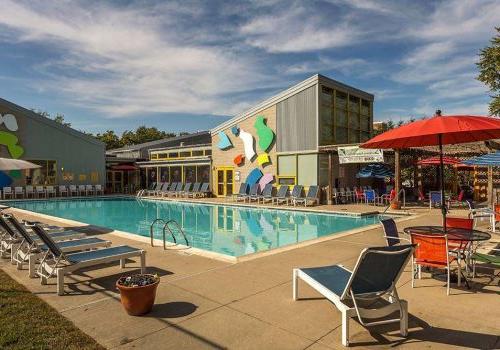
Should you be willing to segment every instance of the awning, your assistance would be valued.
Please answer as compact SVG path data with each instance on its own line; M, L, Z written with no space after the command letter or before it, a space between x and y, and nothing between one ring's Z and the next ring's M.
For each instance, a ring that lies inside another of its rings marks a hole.
M383 164L370 164L365 167L359 171L356 175L357 178L372 178L383 179L389 177L391 178L394 177L394 173L387 166Z
M485 155L473 158L463 161L464 164L474 166L500 166L500 150L495 153L485 154Z

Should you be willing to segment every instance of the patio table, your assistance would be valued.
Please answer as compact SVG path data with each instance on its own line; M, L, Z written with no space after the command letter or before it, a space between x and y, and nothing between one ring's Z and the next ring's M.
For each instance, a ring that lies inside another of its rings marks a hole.
M469 253L465 262L469 267L469 259L473 243L476 242L491 240L491 234L480 230L457 228L448 228L445 230L443 226L413 226L411 227L404 228L404 233L411 235L412 233L426 235L431 235L441 236L446 234L448 241L459 242L461 246L464 242L464 250L469 246ZM465 280L466 285L470 289L467 277L461 273Z

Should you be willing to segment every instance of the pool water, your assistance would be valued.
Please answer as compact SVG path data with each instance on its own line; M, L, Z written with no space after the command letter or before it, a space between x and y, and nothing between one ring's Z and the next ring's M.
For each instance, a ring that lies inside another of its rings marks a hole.
M269 250L373 224L378 222L378 215L358 217L354 216L317 213L299 211L244 207L240 206L212 205L184 202L165 201L115 197L109 198L67 199L11 201L7 204L13 207L131 233L146 237L150 237L150 225L157 218L177 220L186 235L190 246L201 249L236 257ZM154 237L161 239L163 224L158 223L154 230ZM184 244L184 238L174 229L178 243ZM173 242L172 237L167 234L167 240Z

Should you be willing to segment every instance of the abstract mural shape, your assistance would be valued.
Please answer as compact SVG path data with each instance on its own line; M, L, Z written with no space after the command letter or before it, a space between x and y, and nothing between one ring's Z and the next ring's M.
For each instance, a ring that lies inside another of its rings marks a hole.
M0 172L0 186L3 187L9 186L12 184L13 180L12 178L8 176L5 172L1 171Z
M234 136L238 136L239 135L239 131L240 131L238 127L237 126L233 126L231 129L231 133L232 132Z
M259 165L264 166L270 163L270 159L268 154L266 153L262 153L264 154L260 154L257 158L257 161Z
M219 137L218 148L222 150L232 147L232 144L229 138L225 133L226 132L221 131L218 135Z
M16 131L18 130L18 126L16 117L14 115L10 114L5 114L4 116L0 115L0 124L4 124L6 128L10 131Z
M254 125L255 128L257 133L258 139L259 148L263 151L266 152L271 145L274 139L274 133L271 128L268 127L265 123L265 118L262 116L257 116Z
M250 133L246 132L242 129L240 129L239 136L243 142L245 153L246 158L251 162L256 154L257 153L255 153L253 141L254 141L253 137Z
M0 145L3 145L7 147L10 154L12 158L17 159L21 157L24 152L24 148L18 145L17 146L18 140L19 139L15 135L8 132L2 131L0 131Z
M240 166L242 166L244 162L244 156L241 154L240 154L236 156L233 161L235 165Z
M259 183L260 192L261 191L263 191L264 187L269 183L270 183L274 180L274 176L271 174L265 174L260 178Z
M249 186L256 184L260 180L263 175L260 169L256 168L252 170L247 177L246 181L245 181Z

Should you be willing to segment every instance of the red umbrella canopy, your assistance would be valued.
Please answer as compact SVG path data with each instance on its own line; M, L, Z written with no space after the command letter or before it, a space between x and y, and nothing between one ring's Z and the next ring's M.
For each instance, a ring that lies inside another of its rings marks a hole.
M437 115L428 119L419 120L385 132L377 136L362 144L361 147L366 148L388 148L397 149L415 147L440 145L439 135L441 135L441 144L456 144L500 138L500 119L491 117L464 115L453 115L445 116Z
M440 165L440 158L439 156L436 156L424 159L423 159L417 162L418 165L424 165L422 166L431 165ZM443 164L448 165L457 165L461 164L461 160L458 159L453 157L445 157L447 156L443 157Z

